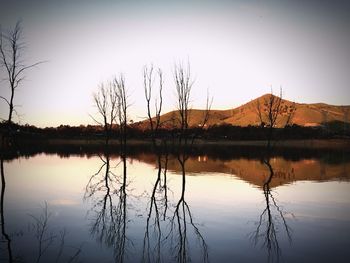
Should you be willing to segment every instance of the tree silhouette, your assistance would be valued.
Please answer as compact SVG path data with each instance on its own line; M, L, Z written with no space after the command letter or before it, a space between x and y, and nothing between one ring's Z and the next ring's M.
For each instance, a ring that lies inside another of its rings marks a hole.
M7 33L5 33L0 29L0 66L5 69L5 78L8 83L10 94L9 98L0 95L0 98L5 101L9 108L9 111L7 120L9 132L11 132L11 125L13 121L13 113L18 114L15 107L19 106L15 104L15 95L16 91L25 78L25 72L29 69L38 65L45 61L42 61L27 65L23 59L23 52L25 48L25 42L23 41L22 30L22 25L21 21L17 21L14 28Z
M273 129L277 127L277 123L280 122L285 110L286 116L285 123L281 124L282 128L283 127L290 125L296 110L294 102L290 108L284 109L283 106L282 92L282 88L280 88L279 96L275 96L271 89L271 93L264 97L262 102L258 98L256 101L256 113L259 120L261 128L267 127L267 146L269 149L273 134Z
M110 138L113 125L116 121L118 114L118 108L119 110L118 104L119 100L118 100L116 83L114 81L108 83L106 88L106 85L102 83L99 87L97 92L93 94L94 103L97 108L99 114L102 121L90 115L93 120L104 128L105 136L105 143L107 146Z
M203 116L200 129L189 135L190 112L191 108L190 104L191 100L191 92L194 81L191 75L190 63L188 63L186 68L181 64L175 65L174 70L174 77L176 92L176 104L177 110L179 115L180 133L178 137L178 143L179 147L193 145L195 139L197 138L199 131L205 127L208 120L211 106L213 99L209 97L209 92L207 92L206 107Z
M160 119L161 115L163 100L162 92L163 88L163 74L161 70L162 69L158 69L158 75L159 85L158 89L159 97L156 97L154 101L155 111L155 115L156 116L152 117L151 107L153 86L154 86L155 77L153 74L154 70L153 65L149 67L145 66L143 74L144 83L144 87L145 97L147 105L147 114L150 126L152 140L154 148L156 145L156 141L158 129L160 128L161 123Z

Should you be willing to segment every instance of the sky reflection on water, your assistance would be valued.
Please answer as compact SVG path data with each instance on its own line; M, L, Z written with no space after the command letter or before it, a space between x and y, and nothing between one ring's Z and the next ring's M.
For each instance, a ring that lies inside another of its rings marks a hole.
M37 220L43 218L46 201L48 215L46 236L53 239L39 261L76 262L113 262L117 261L134 262L166 262L170 261L217 262L278 262L316 261L321 262L347 262L347 249L350 244L348 237L350 233L350 164L346 162L330 164L318 159L307 159L292 161L279 157L269 160L274 174L268 186L269 168L260 160L242 158L222 161L201 156L191 157L185 161L183 166L172 156L167 160L162 157L160 174L157 165L157 156L149 154L126 159L126 181L123 181L124 168L122 160L115 156L76 157L62 158L55 155L40 154L29 158L19 158L4 162L4 175L6 179L6 188L4 200L4 211L5 233L9 235L13 258L29 262L36 261L38 255ZM6 237L2 234L1 259L8 262ZM62 244L62 233L66 233Z

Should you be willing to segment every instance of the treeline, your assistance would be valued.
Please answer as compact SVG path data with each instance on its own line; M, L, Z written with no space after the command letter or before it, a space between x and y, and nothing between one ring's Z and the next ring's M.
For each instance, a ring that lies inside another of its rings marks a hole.
M32 140L49 139L101 139L105 138L105 131L102 126L97 125L77 126L61 125L57 127L51 127L41 128L31 125L21 125L12 123L12 130L17 138ZM322 126L312 127L304 127L296 125L287 126L283 128L273 128L273 138L278 140L295 139L321 139L344 138L350 138L350 124L341 122L331 122ZM221 125L212 125L205 129L199 128L189 128L186 132L190 135L195 134L198 139L213 140L266 140L268 129L263 127L251 126L245 127L233 126L226 123ZM136 123L127 125L126 135L128 139L152 139L152 132L148 129L140 129ZM176 138L181 131L178 128L170 129L159 128L156 136L160 139L168 138L169 139ZM114 124L109 135L111 139L118 139L120 136L120 130L118 126ZM1 134L5 134L8 128L7 123L3 122L0 125L0 130Z

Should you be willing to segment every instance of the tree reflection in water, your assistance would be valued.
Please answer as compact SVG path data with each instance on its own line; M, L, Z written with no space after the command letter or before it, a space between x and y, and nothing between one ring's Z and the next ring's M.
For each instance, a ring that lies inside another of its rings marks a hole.
M187 153L183 152L178 155L178 160L181 168L182 176L182 181L181 194L179 199L176 205L174 213L170 220L170 232L166 238L170 238L172 242L173 246L172 250L173 250L177 262L191 262L191 255L189 250L188 233L188 226L192 227L194 233L201 248L202 262L208 262L208 248L206 243L203 237L198 228L194 223L192 214L189 206L185 199L186 183L186 170L185 166L188 158Z
M143 245L142 262L161 262L161 243L162 235L161 224L161 220L165 221L168 208L168 200L167 171L168 156L167 152L164 156L164 161L161 154L160 151L157 155L157 164L158 168L156 180L153 185L152 192L150 197L149 208L147 215L145 232L144 236ZM152 244L152 240L155 240L155 245ZM153 231L151 234L150 232L153 226ZM163 185L162 182L162 173L163 175ZM151 222L152 218L154 220Z
M8 262L13 262L12 248L11 245L11 239L9 235L6 230L5 218L4 209L4 202L5 196L6 184L4 170L4 160L2 156L1 157L1 198L0 203L1 223L1 235L2 233L1 243L2 243L6 244L4 248L5 251L6 249L6 252L1 252L1 257L5 255ZM1 250L3 250L2 246L1 245Z
M280 227L285 231L287 238L290 243L292 242L291 229L288 225L286 220L285 215L289 214L281 209L272 193L270 185L274 177L274 171L272 166L270 162L270 155L268 154L266 158L263 159L263 163L268 167L269 173L267 180L263 183L263 192L266 204L265 208L262 212L257 223L257 227L255 231L251 234L251 238L255 245L261 244L262 247L266 249L267 253L267 262L279 262L281 258L282 252L279 241L278 235Z
M100 156L102 163L96 174L92 175L86 186L84 199L94 198L95 203L90 210L94 212L94 218L90 230L91 234L96 237L98 241L105 244L109 247L112 246L116 262L123 262L125 258L126 242L129 241L126 236L127 220L127 194L126 190L127 186L127 168L125 155L122 155L120 162L115 167L122 166L122 171L119 176L111 171L111 161L108 152L104 157Z
M183 262L190 262L192 258L191 249L195 243L189 240L193 238L192 234L194 234L201 251L202 258L199 260L202 262L208 262L208 247L199 229L194 222L190 207L185 198L186 186L186 174L185 163L188 158L185 153L177 156L181 169L181 180L180 197L168 211L168 197L166 192L171 190L167 188L166 179L168 156L164 156L163 161L160 154L157 159L158 167L157 176L151 192L147 215L143 246L142 262L166 262L170 261ZM163 175L164 184L161 184L162 176Z
M1 181L2 185L1 190L1 200L0 204L1 220L1 235L2 233L1 243L6 245L5 247L1 246L1 256L0 261L9 262L47 262L48 258L52 262L78 262L80 254L82 250L82 244L78 247L66 245L66 235L67 233L65 229L61 230L57 234L50 229L51 228L49 220L51 215L46 202L39 216L29 215L31 219L28 223L28 227L27 231L19 230L16 234L12 234L14 240L11 239L11 235L7 233L6 229L4 209L4 204L6 184L4 170L4 161L1 157ZM12 242L18 245L19 239L25 236L28 238L30 244L35 244L32 251L34 253L30 255L23 255L19 249L14 245L15 250L13 253ZM67 248L73 253L70 254L66 253Z

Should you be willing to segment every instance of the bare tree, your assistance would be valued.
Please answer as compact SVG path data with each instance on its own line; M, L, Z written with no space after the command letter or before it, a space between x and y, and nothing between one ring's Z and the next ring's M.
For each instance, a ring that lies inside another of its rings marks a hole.
M15 107L19 105L14 104L15 93L18 88L25 77L25 72L29 69L39 64L43 63L43 61L28 65L26 65L23 59L23 51L25 47L25 43L23 41L22 30L22 26L21 21L17 21L15 27L7 33L3 33L0 27L0 66L5 69L5 78L9 85L10 93L9 99L1 95L0 98L5 101L9 108L9 111L7 121L10 130L11 123L13 122L13 113L18 114Z
M116 89L116 95L118 103L117 102L118 108L118 118L120 134L120 143L122 152L125 153L126 142L127 132L127 123L128 121L127 110L129 107L128 101L128 97L125 85L125 79L123 74L120 74L119 78L114 78L114 82Z
M118 124L120 133L120 144L123 148L126 144L127 122L128 121L127 114L127 110L129 106L127 102L128 97L125 86L125 77L121 74L119 78L115 78L110 82L107 85L103 83L99 85L98 92L93 94L94 103L98 110L99 118L96 118L90 115L93 120L104 128L106 144L107 145L109 141L111 135L112 129L114 124Z
M116 87L115 82L109 82L107 86L103 83L99 85L98 92L93 94L93 98L95 105L102 120L97 119L90 115L93 120L98 124L104 127L105 137L105 142L107 146L109 141L109 140L113 126L116 120L118 113L118 100L117 91Z
M177 100L177 105L176 105L180 118L179 123L180 121L180 131L179 142L180 146L183 142L186 145L188 142L189 136L188 131L189 127L190 111L191 92L194 81L191 76L190 64L188 63L186 70L181 64L175 65L174 72L174 76ZM209 93L207 93L206 108L204 112L203 119L201 123L201 128L204 128L209 118L209 114L212 102L212 99L209 98ZM191 146L193 143L198 134L193 134L191 137Z
M257 113L260 120L262 124L272 128L276 126L277 120L281 113L282 93L282 89L281 87L279 96L275 96L272 92L268 95L270 96L265 97L263 103L264 109L262 109L259 98L257 101Z
M156 146L156 140L158 130L161 124L161 118L160 120L161 115L163 100L162 94L163 86L163 74L161 69L159 68L157 72L158 74L159 87L158 88L158 96L154 100L155 111L155 115L153 118L152 115L151 105L152 99L152 92L155 80L155 76L153 75L154 69L152 64L150 67L145 66L143 71L144 87L145 97L147 104L147 115L149 120L152 140L154 147Z
M187 70L181 65L175 65L174 71L174 75L177 99L177 109L180 116L180 129L181 133L179 139L180 143L184 136L186 140L186 133L188 128L189 120L189 107L191 90L194 83L191 77L190 67L188 63Z
M296 108L294 103L288 108L284 109L283 106L282 92L282 88L280 88L279 96L275 96L272 91L268 96L264 97L262 102L257 98L256 105L256 113L260 122L260 127L268 127L268 132L267 136L268 146L269 146L272 138L272 134L273 130L277 125L278 122L282 122L282 117L285 113L286 117L285 122L280 125L284 127L291 124Z

